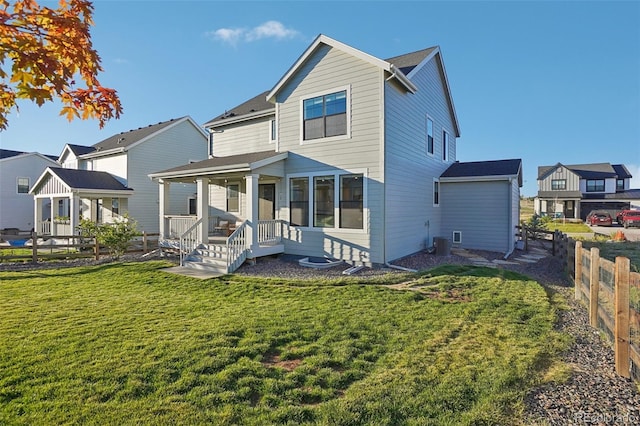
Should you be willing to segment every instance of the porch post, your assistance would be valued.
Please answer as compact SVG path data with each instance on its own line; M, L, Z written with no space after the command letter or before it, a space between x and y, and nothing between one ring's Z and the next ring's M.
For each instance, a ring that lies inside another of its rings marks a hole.
M259 174L250 174L245 176L246 184L246 197L247 201L246 212L246 216L249 221L249 225L246 229L247 242L249 243L249 247L252 252L258 248L258 219L259 221L258 212L258 188Z
M169 195L170 183L160 180L159 183L159 196L158 200L159 208L159 229L160 239L168 238L166 226L166 221L165 216L168 209L169 199Z
M197 218L202 220L199 227L202 243L206 244L208 243L209 227L209 178L198 177L196 181L197 191Z
M40 224L42 220L42 211L41 202L39 198L34 197L34 221L33 228L36 233L37 234L41 234L42 232L40 228Z
M57 204L57 198L53 197L50 198L51 202L51 220L51 236L57 236L57 224L54 219L57 215L56 211L58 207Z
M76 235L76 229L79 223L79 214L80 210L79 205L79 201L80 199L78 194L72 192L70 196L70 212L69 221L71 229L70 230L70 235Z

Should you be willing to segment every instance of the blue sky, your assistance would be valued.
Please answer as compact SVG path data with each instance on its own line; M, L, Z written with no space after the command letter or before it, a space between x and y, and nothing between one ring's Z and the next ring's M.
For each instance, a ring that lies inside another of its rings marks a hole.
M608 162L626 164L634 176L633 187L640 188L640 2L554 2L550 1L448 2L357 1L321 2L116 1L98 0L95 4L93 40L104 67L100 82L119 91L125 114L99 130L97 122L76 120L70 123L58 114L60 106L52 103L40 108L26 102L20 103L20 113L9 116L9 128L0 134L1 148L59 155L65 143L91 145L115 133L187 115L201 123L273 86L320 32L382 59L436 45L441 47L461 128L457 160L464 161L523 158L525 183L521 193L535 196L538 165Z

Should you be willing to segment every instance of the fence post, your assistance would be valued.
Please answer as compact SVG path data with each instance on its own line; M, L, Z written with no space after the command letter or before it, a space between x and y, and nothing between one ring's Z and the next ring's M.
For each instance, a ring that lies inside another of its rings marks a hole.
M33 263L37 263L38 258L37 253L37 233L33 230L31 234L32 244L32 261Z
M599 249L596 247L592 247L590 251L590 309L589 307L590 325L597 329L598 307L599 281L599 262L600 264Z
M630 294L629 290L630 272L630 259L623 257L616 257L615 262L615 298L614 302L615 320L614 341L615 365L617 374L623 377L630 378L630 325L629 302Z
M148 252L148 248L147 235L146 231L143 231L143 252L146 253Z
M100 257L99 250L99 244L97 236L95 236L95 244L94 248L95 256L95 260L99 260L99 255Z
M575 269L574 273L575 295L575 300L581 300L582 274L582 241L576 241L575 250Z
M556 251L557 247L556 246L558 238L558 230L555 230L552 235L552 256L556 257Z

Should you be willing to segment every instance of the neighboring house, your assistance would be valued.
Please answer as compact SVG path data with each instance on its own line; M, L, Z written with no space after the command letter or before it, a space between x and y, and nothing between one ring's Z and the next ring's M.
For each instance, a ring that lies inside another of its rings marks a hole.
M24 152L0 149L0 230L11 228L28 231L34 228L33 215L34 204L33 198L29 193L30 188L45 169L50 166L58 166L54 157L32 152Z
M469 167L479 170L466 176L442 174L455 164L457 152L456 141L460 131L440 48L434 47L384 60L372 56L320 34L273 88L207 122L204 126L211 134L210 159L150 174L159 183L165 198L184 182L196 181L198 190L197 213L188 224L195 228L188 233L185 225L164 214L167 206L159 205L162 216L161 235L168 240L183 235L183 241L205 242L210 230L217 223L235 220L238 226L226 243L248 258L278 252L307 256L336 258L355 264L383 264L431 246L433 236L453 238L453 231L464 231L459 246L491 248L509 252L515 244L515 227L510 219L503 223L504 244L495 244L465 228L470 216L475 216L479 228L494 219L475 215L476 203L465 204L467 215L459 226L446 215L443 201L448 199L447 191L473 192L479 177L485 176L483 163L472 163ZM499 217L509 218L513 190L519 193L519 187L509 184L509 191L493 191L482 202L508 208ZM227 253L227 272L237 266L235 254ZM509 179L520 173L509 169Z
M114 135L92 146L86 146L67 144L58 158L58 168L52 167L43 172L31 191L36 200L35 219L40 234L66 235L75 230L81 218L90 219L97 222L109 222L121 218L126 211L138 224L139 230L150 233L159 232L158 213L159 196L157 184L149 179L148 174L160 167L170 167L207 158L208 135L189 117L181 117ZM192 182L178 186L169 201L166 213L179 215L194 212L195 186ZM47 218L43 213L44 205L50 205L50 213Z
M536 214L585 220L587 215L593 210L608 210L615 218L615 213L623 209L640 208L640 189L630 189L630 181L632 176L624 165L620 164L601 163L570 165L564 165L558 162L555 166L538 166L538 192L534 205Z

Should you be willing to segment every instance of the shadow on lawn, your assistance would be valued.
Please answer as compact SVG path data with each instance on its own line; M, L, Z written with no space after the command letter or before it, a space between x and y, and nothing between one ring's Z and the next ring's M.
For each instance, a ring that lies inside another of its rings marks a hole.
M46 278L84 275L98 273L109 273L110 270L134 269L138 272L159 270L168 267L167 263L162 261L138 262L127 262L111 261L107 263L96 265L78 266L59 268L18 271L8 271L5 273L0 273L3 281L23 280L33 278Z
M535 281L535 280L519 273L499 268L492 268L480 266L466 265L442 265L419 274L423 277L456 276L462 277L467 276L490 278L499 278L507 280L524 281Z

